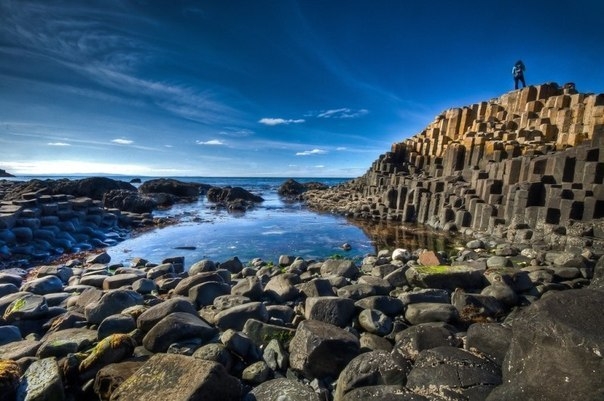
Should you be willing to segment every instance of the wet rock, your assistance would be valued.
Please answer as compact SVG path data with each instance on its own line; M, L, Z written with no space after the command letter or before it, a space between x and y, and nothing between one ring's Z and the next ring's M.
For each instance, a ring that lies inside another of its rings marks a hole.
M374 309L379 311L389 316L393 317L402 313L404 308L403 302L400 299L388 296L372 296L364 298L355 302L355 306L365 309Z
M241 397L241 386L238 380L228 374L222 365L216 363L187 356L170 354L157 354L150 358L139 370L120 385L113 393L111 398L113 401L130 400L162 401L171 400L176 401L195 400L193 399L212 401L239 401Z
M283 345L289 342L295 334L295 329L290 328L267 323L253 319L248 319L245 323L242 331L259 347L265 347L271 341L275 339L279 341Z
M8 343L0 346L0 359L13 360L18 360L22 358L31 357L35 356L38 349L41 345L41 342L31 339L25 339L25 340Z
M52 358L44 358L32 362L23 376L16 393L16 400L21 401L30 400L35 401L46 400L50 399L60 401L65 399L65 394L60 371L56 359Z
M223 278L219 273L215 272L202 272L197 274L190 276L180 281L174 290L174 294L177 295L188 296L189 291L193 286L201 284L205 282L215 281L220 282L224 282Z
M219 296L229 294L231 291L231 287L227 283L214 281L210 282L207 282L191 287L189 291L189 299L198 308L209 305L212 305L215 299Z
M216 270L216 265L212 260L206 259L204 259L194 263L189 269L189 275L191 276L204 272L211 272Z
M452 400L477 400L484 399L495 387L501 383L501 373L499 367L491 362L462 349L453 347L437 347L421 352L407 378L407 387L417 393L427 396L437 397L435 396L447 397Z
M316 378L337 377L345 366L360 352L359 340L352 334L334 325L314 320L304 320L298 327L289 347L291 368L302 373L309 378Z
M143 339L143 344L148 351L155 352L166 352L171 344L177 342L193 338L197 338L203 341L208 341L216 334L216 330L200 318L189 313L183 312L173 312L162 319L150 329Z
M284 273L276 276L270 279L268 283L265 285L264 292L266 295L278 303L284 303L296 299L299 294L299 290L294 286L300 282L299 276L291 273Z
M11 283L2 283L4 284L0 284L0 298L4 297L6 295L12 294L18 292L19 292L19 287Z
M357 356L349 362L339 375L334 396L334 401L341 401L347 393L356 388L377 385L393 385L404 386L406 382L406 377L409 372L407 368L400 365L396 362L388 352L382 351L371 351Z
M20 331L18 327L10 325L6 325L4 326L0 326L0 346L16 341L22 340L22 336Z
M283 378L279 378L262 383L253 389L244 399L244 401L279 401L283 400L294 401L319 401L319 397L310 386L305 385L295 380Z
M238 281L231 289L231 295L237 295L246 297L251 300L258 301L263 297L264 291L262 284L259 278L255 276L251 276Z

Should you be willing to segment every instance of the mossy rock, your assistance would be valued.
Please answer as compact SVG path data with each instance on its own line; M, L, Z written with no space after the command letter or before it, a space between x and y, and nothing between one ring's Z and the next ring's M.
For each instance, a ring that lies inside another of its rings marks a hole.
M452 266L446 265L437 265L433 266L412 266L404 273L410 285L421 288L433 288L451 290L458 288L469 289L482 289L486 284L486 280L481 269L466 265L456 265Z
M10 400L12 395L15 391L19 383L21 372L19 365L15 361L9 360L0 360L0 395L1 393L0 399L5 399Z

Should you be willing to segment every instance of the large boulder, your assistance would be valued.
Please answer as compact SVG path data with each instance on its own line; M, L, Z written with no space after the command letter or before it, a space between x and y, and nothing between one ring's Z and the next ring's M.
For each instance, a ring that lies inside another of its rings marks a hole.
M126 211L136 213L151 213L157 206L157 202L151 197L143 195L136 191L122 190L110 190L104 194L102 199L104 207L111 208L116 208L122 211Z
M446 265L430 266L425 266L413 265L405 273L408 283L414 287L427 288L434 288L452 290L457 288L470 289L482 289L485 285L486 281L483 274L483 270L467 265L458 265L450 266Z
M544 400L604 400L604 387L601 380L604 375L604 364L602 355L604 351L604 313L604 294L600 291L589 289L581 289L554 293L536 302L521 312L513 322L512 329L513 333L509 350L502 365L503 369L503 385L499 386L489 395L488 400L495 401L502 401L523 399Z
M157 354L150 358L138 371L123 382L113 393L111 397L112 401L129 400L162 401L190 401L194 400L215 401L239 401L241 397L241 384L237 379L229 375L223 366L218 363L181 355L169 354Z
M161 320L146 334L143 340L143 344L147 350L155 353L160 352L166 352L171 344L181 341L189 340L195 338L204 341L208 341L216 334L217 330L200 318L189 313L183 312L174 312Z
M263 198L248 191L240 187L227 187L223 188L217 187L211 187L207 192L207 197L209 201L216 203L222 203L227 204L234 201L239 200L247 201L255 203L263 202L265 200Z
M327 323L315 320L304 320L297 328L296 333L289 346L291 368L310 378L336 378L348 363L360 353L360 344L357 337L341 328Z
M113 190L121 190L136 191L136 188L130 184L125 182L104 177L91 177L78 180L61 179L57 180L41 180L35 179L12 186L4 196L4 200L16 200L21 199L22 195L28 193L35 193L51 195L63 194L70 195L77 197L86 197L97 200L101 200L106 192Z
M244 401L279 401L283 400L292 401L319 401L319 398L312 387L303 384L297 381L285 378L280 378L265 382L254 388L244 399Z
M150 194L163 193L173 195L179 198L197 198L203 190L207 190L210 186L204 184L188 182L183 182L179 180L164 178L145 181L139 188L138 191L145 194Z

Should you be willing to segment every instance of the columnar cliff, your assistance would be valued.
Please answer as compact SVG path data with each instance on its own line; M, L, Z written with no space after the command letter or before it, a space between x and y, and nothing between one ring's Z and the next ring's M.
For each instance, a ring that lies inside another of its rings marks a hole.
M419 134L393 145L390 151L380 156L363 176L326 192L311 191L305 197L311 207L356 217L423 223L437 228L470 234L481 232L516 242L544 242L551 245L576 249L591 246L604 251L604 94L579 94L571 83L560 88L555 82L510 92L492 100L444 111Z

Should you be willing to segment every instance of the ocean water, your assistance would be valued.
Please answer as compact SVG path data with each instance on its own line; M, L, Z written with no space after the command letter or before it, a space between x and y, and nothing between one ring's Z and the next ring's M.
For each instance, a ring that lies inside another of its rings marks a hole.
M263 197L265 201L244 213L231 213L223 209L218 209L202 195L197 202L176 205L166 210L155 210L154 216L176 218L179 222L174 225L154 229L129 238L107 250L113 262L128 264L134 257L141 257L157 264L167 257L184 256L186 267L202 259L210 259L216 262L221 262L237 256L244 264L257 257L269 262L277 263L280 255L300 256L307 260L312 259L320 260L335 256L358 259L370 254L376 254L379 249L402 247L413 249L420 247L441 250L450 246L450 239L420 227L350 220L340 216L312 211L299 202L285 201L278 196L277 190L288 178L194 177L173 177L181 181L202 183L220 187L238 186ZM299 182L318 181L330 186L345 182L349 178L294 178ZM79 179L84 177L56 177L25 176L14 178L20 180L59 178ZM109 177L127 182L136 177L123 176ZM341 248L345 242L352 248L346 251ZM139 177L143 182L156 177Z

